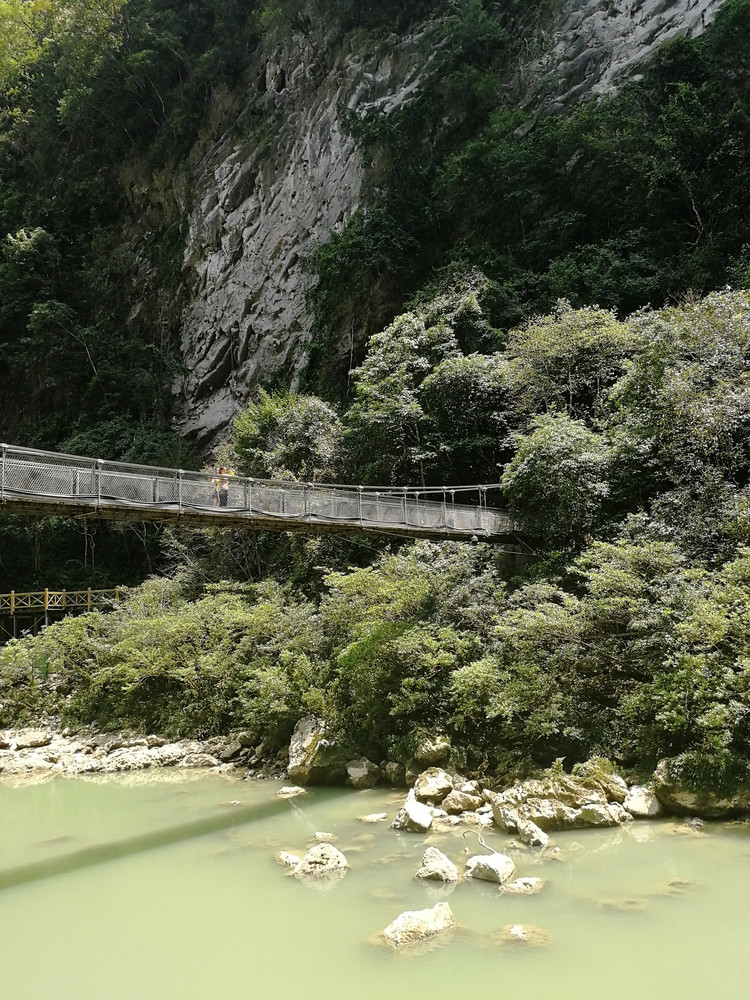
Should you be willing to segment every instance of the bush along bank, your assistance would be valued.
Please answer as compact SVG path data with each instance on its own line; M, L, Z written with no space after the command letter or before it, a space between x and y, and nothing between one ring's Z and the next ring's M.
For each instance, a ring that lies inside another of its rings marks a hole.
M727 801L750 784L750 522L748 518L750 302L745 292L726 292L620 322L606 310L560 308L512 332L502 353L464 356L450 329L482 326L481 283L469 294L436 297L373 339L370 356L354 375L357 400L341 418L311 406L305 453L281 446L278 424L286 412L268 397L240 423L236 445L240 471L257 474L257 462L305 478L304 468L368 470L372 459L389 481L462 473L458 462L478 427L493 428L504 441L500 452L480 442L463 472L475 482L506 456L502 479L507 503L534 546L534 557L523 565L486 546L416 543L391 551L360 547L362 566L351 567L347 550L296 538L275 549L235 533L200 535L200 555L182 558L173 577L148 580L116 611L69 618L0 649L0 726L18 726L53 717L63 726L197 739L243 732L265 761L286 749L298 719L319 717L346 759L406 764L423 735L440 732L450 739L456 772L507 784L564 760L567 770L598 755L626 773L649 777L658 766L697 797L713 795ZM250 567L242 579L266 575L262 582L219 582L244 558Z

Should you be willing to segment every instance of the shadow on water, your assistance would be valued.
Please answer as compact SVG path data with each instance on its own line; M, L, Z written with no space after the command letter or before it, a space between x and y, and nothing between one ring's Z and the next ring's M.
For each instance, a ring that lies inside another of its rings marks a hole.
M109 843L98 844L72 852L66 855L26 864L0 871L0 891L122 858L150 851L276 815L289 810L289 802L282 800L235 809L229 814L224 813L149 833L138 835Z

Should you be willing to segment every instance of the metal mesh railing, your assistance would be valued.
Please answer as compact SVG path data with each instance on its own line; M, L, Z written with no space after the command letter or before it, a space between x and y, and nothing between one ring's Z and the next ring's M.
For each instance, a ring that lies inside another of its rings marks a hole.
M0 500L33 499L94 506L99 509L118 507L204 512L219 516L230 512L285 523L298 521L307 525L336 524L388 532L389 528L415 535L437 533L455 537L509 535L514 528L506 511L488 506L488 497L498 496L498 486L373 488L265 480L229 475L220 483L217 474L151 467L53 453L0 444Z

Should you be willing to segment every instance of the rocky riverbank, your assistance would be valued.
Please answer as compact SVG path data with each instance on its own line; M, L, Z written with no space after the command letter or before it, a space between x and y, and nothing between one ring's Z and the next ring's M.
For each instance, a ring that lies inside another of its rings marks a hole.
M46 773L53 775L73 775L99 773L114 773L166 767L186 768L233 769L239 764L247 768L250 763L261 764L254 748L242 748L237 740L218 737L204 741L194 740L171 741L156 735L141 736L125 733L84 733L72 734L66 730L59 732L49 726L30 729L10 729L0 733L0 777L36 776ZM282 777L281 766L272 763L252 774L259 776Z
M246 779L288 779L300 786L347 785L358 790L384 783L410 790L394 823L395 827L423 832L432 827L464 821L479 827L488 823L530 845L544 847L550 830L611 826L668 814L724 819L750 814L750 789L740 788L730 795L703 789L699 794L687 787L668 759L660 762L647 786L625 781L608 762L597 758L575 767L572 775L551 769L544 778L510 782L474 774L466 775L452 763L450 741L441 736L422 740L407 763L389 760L376 764L364 757L348 759L333 739L327 738L324 724L310 716L299 721L288 749L272 757L245 732L202 740L187 739L172 741L157 735L59 731L51 725L0 731L0 778L46 775L110 774L164 767L240 771Z

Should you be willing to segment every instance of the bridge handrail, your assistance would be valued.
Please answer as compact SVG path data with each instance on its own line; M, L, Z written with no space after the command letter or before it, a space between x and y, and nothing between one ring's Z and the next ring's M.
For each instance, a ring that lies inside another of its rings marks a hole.
M118 586L114 588L100 589L52 590L48 589L40 591L25 592L13 590L7 593L0 593L0 613L7 612L12 616L20 611L81 609L82 607L91 608L94 604L111 602L118 604L126 589Z
M497 535L510 530L510 521L505 510L488 506L488 492L500 489L497 483L468 486L360 486L267 479L229 475L229 509L273 520L339 523L371 528L375 526L443 531L464 536L472 533ZM203 511L216 507L219 514L224 508L215 489L218 471L194 471L103 460L0 443L0 500L28 498L114 506ZM474 494L475 503L460 503Z
M100 459L60 452L54 452L0 443L0 451L4 457L6 453L10 456L17 455L22 458L52 460L62 464L89 470L100 466L105 471L117 471L123 475L148 476L156 475L171 478L182 476L201 476L211 480L217 478L217 470L189 470ZM269 479L231 474L231 483L247 481L259 485L275 488L298 488L303 487L334 490L338 492L349 491L355 494L359 491L370 494L401 496L405 490L408 495L440 495L444 492L453 493L475 493L479 490L486 491L501 491L501 483L487 483L467 485L431 486L418 484L401 486L389 485L360 485L297 480Z

